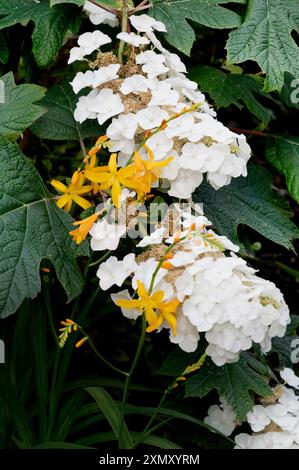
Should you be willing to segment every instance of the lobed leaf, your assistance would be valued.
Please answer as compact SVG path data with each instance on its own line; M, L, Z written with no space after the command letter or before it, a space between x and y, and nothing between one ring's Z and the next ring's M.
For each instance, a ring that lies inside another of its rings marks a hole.
M68 233L72 228L72 218L55 204L55 198L47 190L38 173L26 157L20 152L18 148L4 138L0 137L0 258L0 317L5 317L15 312L25 298L34 298L41 289L39 270L41 260L47 258L53 265L57 275L65 290L69 300L77 296L83 287L83 280L75 259L77 255L88 255L88 249L86 244L75 246Z

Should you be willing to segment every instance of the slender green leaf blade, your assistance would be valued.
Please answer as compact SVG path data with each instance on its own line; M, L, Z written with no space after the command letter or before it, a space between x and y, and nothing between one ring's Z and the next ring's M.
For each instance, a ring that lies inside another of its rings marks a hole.
M44 442L34 447L33 449L71 449L69 450L76 449L92 449L92 447L66 442L58 442L52 441L50 442Z
M122 448L131 448L133 444L132 438L129 432L123 417L117 405L114 401L111 396L106 390L101 387L91 387L86 388L87 392L93 397L101 410L105 415L110 424L116 438L120 440L123 444Z

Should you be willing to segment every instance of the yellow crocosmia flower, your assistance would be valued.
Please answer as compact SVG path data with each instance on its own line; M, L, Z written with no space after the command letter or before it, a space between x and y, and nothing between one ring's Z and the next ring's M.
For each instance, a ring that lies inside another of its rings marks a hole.
M97 161L96 155L94 153L89 159L87 156L84 160L85 166L84 170L82 172L87 179L91 180L92 176L102 172L108 171L108 167L107 165L103 166L98 166L96 165Z
M161 172L161 168L166 167L173 159L173 157L170 157L163 161L155 161L154 155L151 149L145 145L144 146L148 154L149 159L147 160L142 159L138 151L135 152L134 157L135 166L137 171L134 179L143 183L146 187L145 194L150 192L153 183L158 180Z
M78 170L73 175L69 186L67 186L61 182L54 179L51 181L51 185L59 192L63 193L61 197L57 201L57 205L59 208L63 208L67 211L71 211L72 204L73 202L77 204L84 209L87 209L93 205L81 196L88 193L92 190L92 185L88 185L84 186L84 182L85 178Z
M82 220L74 222L73 226L78 226L78 228L68 233L73 237L73 241L74 241L78 244L80 244L87 236L94 223L95 223L98 218L100 214L100 212L96 212L96 213Z
M136 184L129 179L135 172L135 165L133 164L125 168L117 169L117 153L111 154L109 162L107 167L97 167L93 168L90 172L85 170L85 175L88 179L94 183L99 183L99 190L106 190L111 189L111 193L112 201L115 207L119 208L121 204L121 194L122 186L127 187L131 189L136 189Z
M164 297L164 291L157 291L152 294L149 293L141 281L137 281L137 291L139 298L130 300L121 299L115 302L117 305L125 309L136 309L144 313L148 326L146 331L151 332L160 328L164 320L170 325L174 335L176 335L176 311L180 303L176 298L170 301L163 301Z

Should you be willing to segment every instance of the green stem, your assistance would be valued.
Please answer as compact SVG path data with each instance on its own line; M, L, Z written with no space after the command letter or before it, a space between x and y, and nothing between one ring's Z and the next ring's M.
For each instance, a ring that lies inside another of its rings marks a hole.
M50 396L49 403L49 414L48 423L49 421L48 430L48 439L50 440L51 435L54 425L57 413L58 404L58 400L60 395L60 391L58 383L58 379L64 380L61 374L59 377L59 367L61 364L62 352L61 348L58 347L56 352L53 372L52 376ZM75 302L71 313L70 318L72 318L76 315L84 289L77 298ZM83 275L84 283L84 287L86 280L90 263L92 259L92 253L84 266ZM68 359L70 362L71 356L71 352Z
M151 417L141 434L140 436L135 442L132 448L136 448L144 439L149 433L150 432L148 432L152 424L155 420L158 415L160 410L164 403L167 396L177 382L176 378L167 388L164 392L161 398L159 403Z
M84 285L83 290L82 290L80 295L77 298L74 303L71 315L70 314L70 319L73 319L75 316L79 307L82 296L84 290L87 277L90 264L92 260L93 253L92 252L84 267L82 275L84 283Z
M89 264L89 268L93 267L99 264L107 259L111 253L111 251L107 251L101 258L97 260L92 263Z
M202 105L202 103L198 103L198 104L193 105L189 108L186 109L179 113L172 116L167 120L161 123L159 127L157 127L154 131L148 132L145 138L132 153L128 161L127 161L125 166L128 166L132 161L136 152L138 152L146 143L151 137L163 130L168 123L189 112L195 111L196 109Z
M121 408L122 418L122 424L120 429L119 438L119 446L120 446L125 413L129 390L130 385L133 373L134 373L142 351L144 343L146 330L146 321L144 313L142 316L142 320L141 333L138 346L136 352L130 371L126 379L123 395Z
M122 16L122 20L121 27L122 32L127 32L128 26L128 0L123 0ZM120 41L118 52L118 60L121 65L123 62L123 55L124 51L125 43L124 41Z
M79 327L79 328L82 333L87 339L92 349L97 356L102 362L115 371L127 377L130 375L126 372L119 369L108 361L108 360L101 355L97 349L93 342L89 336L84 330L82 327Z

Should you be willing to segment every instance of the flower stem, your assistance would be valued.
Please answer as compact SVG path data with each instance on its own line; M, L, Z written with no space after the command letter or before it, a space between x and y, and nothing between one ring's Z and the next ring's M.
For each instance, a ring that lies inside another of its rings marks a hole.
M175 114L168 119L162 122L154 131L148 132L144 140L138 145L137 149L133 151L130 157L126 163L125 167L129 165L132 161L136 152L138 152L146 143L150 138L161 131L165 129L165 126L172 121L185 114L196 110L202 105L202 103L198 103L190 107L185 109L179 113Z
M101 258L95 261L94 262L89 264L89 268L93 267L99 264L104 261L110 256L111 252L111 251L108 250Z
M143 313L142 318L142 320L141 333L138 346L136 352L131 368L129 374L127 374L123 395L121 409L122 418L122 422L119 434L119 447L121 443L121 442L124 419L129 390L130 385L132 377L140 357L143 347L145 338L146 328L146 323L145 316Z
M158 415L161 408L164 403L166 398L169 393L174 387L174 386L177 382L176 378L167 388L164 392L160 400L160 401L155 410L144 429L139 437L135 442L132 448L136 448L143 440L146 437L149 430L152 424Z
M99 7L103 9L108 12L115 14L117 14L117 10L112 8L110 8L105 5L104 6L100 0L89 0L90 2Z
M122 16L122 20L121 27L122 32L127 32L128 24L128 0L123 0ZM121 65L123 62L123 55L125 43L121 40L119 45L118 54L118 60Z
M270 134L255 130L250 130L235 128L234 127L229 129L232 130L230 131L241 134L257 136L262 137L268 137L272 136Z
M99 359L105 364L112 369L117 372L124 376L128 377L129 374L126 372L119 369L108 361L108 360L101 355L94 344L90 337L84 330L82 327L79 327L79 328L82 333L87 339L88 343L89 341L90 346Z

